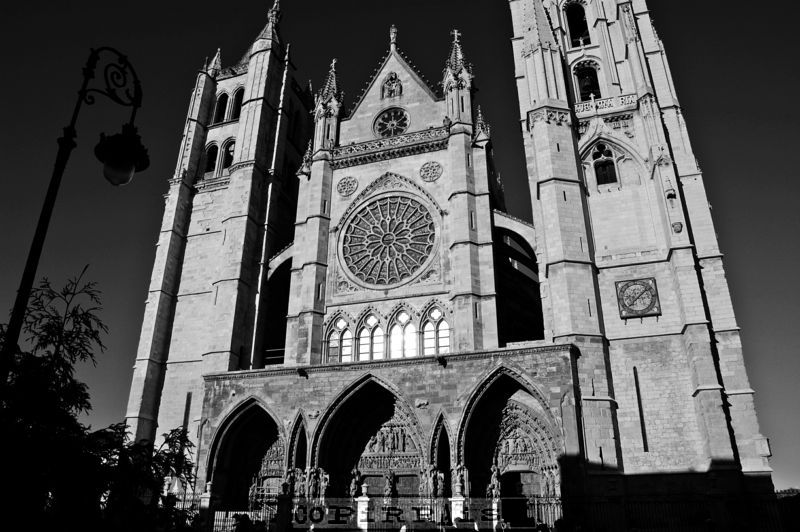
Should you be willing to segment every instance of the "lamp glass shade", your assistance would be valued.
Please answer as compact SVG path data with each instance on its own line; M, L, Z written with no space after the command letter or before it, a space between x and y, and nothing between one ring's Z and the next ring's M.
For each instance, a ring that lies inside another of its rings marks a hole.
M104 164L103 169L103 176L108 182L115 186L120 186L128 184L132 179L135 173L135 166L131 163L127 164L123 163L119 164L114 164L109 161Z
M142 145L141 140L134 127L128 124L123 127L122 133L110 136L101 134L101 139L95 149L95 154L98 160L103 163L103 175L112 185L119 186L127 184L132 180L134 173L145 170L149 165L149 158L146 150Z

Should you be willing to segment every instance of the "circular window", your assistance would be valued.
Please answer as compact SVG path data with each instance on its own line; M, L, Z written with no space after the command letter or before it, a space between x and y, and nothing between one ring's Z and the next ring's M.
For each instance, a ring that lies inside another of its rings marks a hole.
M342 255L343 261L350 273L363 283L382 286L395 285L409 279L421 270L433 252L436 232L433 217L428 209L421 203L415 199L403 196L391 196L377 199L359 208L354 214L344 230L343 236Z
M402 134L406 132L409 126L409 118L407 113L403 109L397 108L390 108L381 113L375 121L374 130L377 135L384 138Z

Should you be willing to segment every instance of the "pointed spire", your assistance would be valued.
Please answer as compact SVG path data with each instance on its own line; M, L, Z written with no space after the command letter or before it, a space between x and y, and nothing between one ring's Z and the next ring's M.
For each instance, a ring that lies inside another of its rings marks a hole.
M218 48L215 55L208 66L206 72L213 77L216 77L220 72L222 68L221 54L221 50L222 49Z
M273 5L268 12L268 21L267 23L258 36L256 40L264 39L279 40L278 31L278 26L281 16L280 5L279 0L275 0Z
M327 79L323 88L318 95L318 98L325 104L333 98L338 96L339 92L336 70L336 65L337 59L334 58L331 63Z
M313 140L309 140L308 146L306 151L303 157L301 166L296 174L299 176L301 175L310 176L311 172L311 167L313 160Z
M397 50L396 49L397 37L398 32L397 28L393 23L390 28L390 49L393 51Z
M456 29L451 31L453 39L449 56L445 67L450 70L454 75L458 75L462 70L467 68L467 65L460 40L462 35L460 31Z
M268 21L274 25L278 25L277 24L280 18L281 13L280 8L280 0L274 0L273 6L268 13Z
M534 0L533 5L533 23L531 26L531 35L533 47L543 46L548 47L555 46L555 41L549 16L547 13L541 0Z
M477 117L475 127L475 141L486 141L490 139L491 133L491 129L489 125L485 120L480 106L478 106L477 111Z

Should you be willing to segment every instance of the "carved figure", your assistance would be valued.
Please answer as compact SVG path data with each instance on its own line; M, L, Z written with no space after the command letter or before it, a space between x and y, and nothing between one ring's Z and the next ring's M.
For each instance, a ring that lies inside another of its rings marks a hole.
M297 468L295 471L295 496L300 497L306 497L306 477L305 472L301 469Z
M370 439L367 445L367 451L370 453L375 453L378 442L376 437L374 434Z
M393 471L389 470L384 476L385 480L384 491L384 497L388 498L392 497L394 489L395 477Z
M353 498L357 497L360 491L361 477L360 471L356 468L354 468L351 473L350 494Z
M420 498L423 499L426 497L427 473L424 468L419 470L419 476L418 493Z
M311 499L316 499L319 497L320 489L318 473L318 470L309 469L308 492L308 497Z
M455 468L455 494L459 496L463 495L465 487L465 475L466 471L465 468L460 461Z
M330 481L330 477L328 473L323 469L319 467L319 488L320 500L324 502L326 497L327 491Z
M487 496L495 500L500 497L500 489L499 468L495 463L491 468L491 478L489 486L487 489Z
M381 430L378 434L378 444L379 452L383 453L384 452L386 451L386 436L383 430Z
M440 498L444 497L445 475L443 471L438 471L436 477L437 482L436 483L436 496Z
M402 84L399 79L398 75L394 72L391 72L387 77L383 84L382 91L382 98L390 98L397 97L402 95Z

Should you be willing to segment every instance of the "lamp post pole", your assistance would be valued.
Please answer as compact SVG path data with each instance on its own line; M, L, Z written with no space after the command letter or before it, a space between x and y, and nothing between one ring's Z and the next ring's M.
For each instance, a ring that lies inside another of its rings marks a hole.
M127 184L135 171L141 171L149 167L149 159L134 126L134 121L142 99L141 85L135 71L124 55L109 46L91 50L88 61L83 69L83 78L71 119L57 142L58 150L50 181L29 252L0 354L0 393L4 392L7 385L12 359L17 349L27 307L58 192L67 163L76 143L77 134L75 129L79 113L84 103L91 105L95 103L95 94L103 94L119 105L132 108L129 122L123 126L123 133L107 137L101 134L101 140L95 150L96 156L105 164L104 175L114 185ZM103 84L98 88L90 88L90 83L95 77L97 66L102 54L113 56L103 69Z

